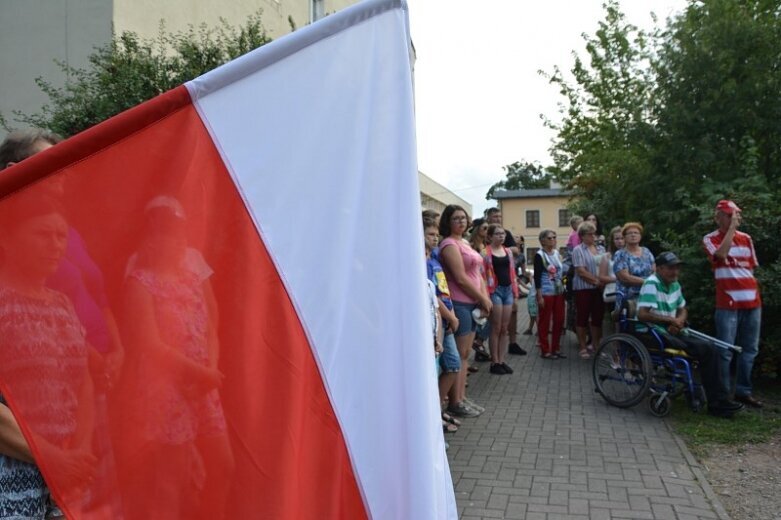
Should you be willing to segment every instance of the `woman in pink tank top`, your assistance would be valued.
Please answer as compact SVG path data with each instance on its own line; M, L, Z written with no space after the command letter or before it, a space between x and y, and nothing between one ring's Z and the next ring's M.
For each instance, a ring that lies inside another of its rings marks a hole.
M445 208L440 219L440 233L444 238L439 247L439 259L445 273L459 324L455 334L462 365L448 409L452 414L463 417L474 417L480 414L484 409L467 398L465 392L469 350L474 340L476 327L475 314L481 314L484 319L490 314L491 303L482 274L482 258L464 239L464 235L469 225L469 218L462 206L450 205Z

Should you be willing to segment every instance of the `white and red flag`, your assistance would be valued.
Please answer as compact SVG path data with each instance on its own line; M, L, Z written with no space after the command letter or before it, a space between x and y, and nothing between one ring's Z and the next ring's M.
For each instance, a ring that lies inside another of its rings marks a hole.
M4 268L0 296L0 388L22 429L56 503L73 519L227 518L234 519L454 519L457 514L440 425L433 350L425 300L425 275L416 162L410 40L405 0L368 0L271 43L170 92L115 117L0 173L0 243ZM36 281L63 269L65 260L92 266L87 280L61 277L92 292L92 312L50 281L36 291ZM120 345L124 355L114 372L100 363ZM90 314L104 325L106 347L84 318Z

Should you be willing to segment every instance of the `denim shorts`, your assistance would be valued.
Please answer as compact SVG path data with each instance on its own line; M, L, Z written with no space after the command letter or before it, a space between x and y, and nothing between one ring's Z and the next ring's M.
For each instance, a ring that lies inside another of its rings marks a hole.
M514 301L514 297L512 289L512 286L497 286L493 294L491 294L491 300L493 305L512 305Z
M443 351L439 357L439 363L442 373L456 373L460 371L461 367L461 362L460 357L455 340L455 336L451 332L444 335L443 344Z
M455 332L455 336L464 336L475 332L476 328L476 324L471 312L479 306L476 304L464 303L453 301L454 312L459 322L459 327Z

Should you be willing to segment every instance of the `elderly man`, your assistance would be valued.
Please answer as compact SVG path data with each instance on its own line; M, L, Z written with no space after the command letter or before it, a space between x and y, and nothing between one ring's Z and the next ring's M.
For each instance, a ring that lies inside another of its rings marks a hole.
M755 357L758 353L762 305L757 282L753 273L758 263L752 240L748 234L738 231L742 219L741 210L733 201L722 200L716 205L715 220L719 228L702 239L713 269L716 285L715 327L718 339L742 347L742 353L738 355L735 389L735 400L756 408L762 407L762 403L753 396L751 376ZM733 353L725 350L721 354L723 359L722 378L727 389L731 387L730 365Z
M698 361L702 382L708 402L708 413L715 416L728 418L744 407L740 404L729 400L728 388L720 378L722 358L718 352L719 348L705 341L680 334L686 326L687 311L686 304L678 279L681 262L673 252L665 252L656 257L657 271L644 280L637 303L639 320L652 326L662 337L667 347L683 351ZM641 335L642 341L655 347L654 341L647 335ZM638 325L638 332L642 332L645 328Z

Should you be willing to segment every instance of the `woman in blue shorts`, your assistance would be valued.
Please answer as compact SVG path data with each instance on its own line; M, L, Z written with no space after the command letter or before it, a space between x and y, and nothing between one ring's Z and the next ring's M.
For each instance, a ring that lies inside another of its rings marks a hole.
M484 271L487 288L493 304L490 315L490 339L491 363L490 372L497 375L510 374L514 371L505 361L505 357L509 341L508 329L514 300L518 297L518 289L512 252L503 245L505 238L505 231L501 225L493 224L488 227L489 244L484 257Z

